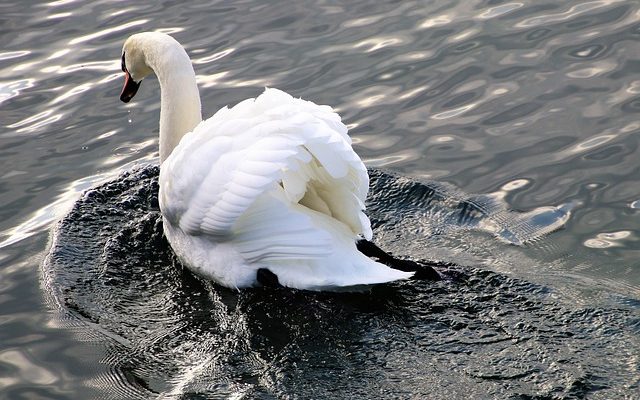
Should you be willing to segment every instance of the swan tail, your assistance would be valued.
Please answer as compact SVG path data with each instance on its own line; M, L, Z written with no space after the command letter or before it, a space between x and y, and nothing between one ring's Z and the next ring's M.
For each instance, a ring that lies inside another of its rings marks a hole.
M281 262L271 263L267 268L277 276L280 284L287 287L311 290L348 291L356 291L363 287L409 279L415 274L411 272L405 272L393 269L368 258L355 250L355 245L353 250L347 252L336 252L335 256L319 260L298 260L285 263Z
M414 272L405 272L390 268L365 256L356 247L356 237L347 225L321 212L311 210L301 204L290 204L283 188L278 188L259 198L234 225L233 246L249 264L265 268L276 275L281 285L294 288L316 290L346 290L350 287L383 283L410 278Z

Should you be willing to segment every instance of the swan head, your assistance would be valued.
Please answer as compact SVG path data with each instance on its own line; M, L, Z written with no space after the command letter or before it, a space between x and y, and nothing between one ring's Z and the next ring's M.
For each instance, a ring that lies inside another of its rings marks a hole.
M158 32L142 32L131 36L124 42L122 53L121 66L125 76L125 83L120 98L125 103L130 101L136 93L143 78L154 72L159 76L163 75L173 75L187 71L193 72L190 60L182 46L172 37L166 34Z
M129 102L136 94L142 80L144 78L153 72L153 68L149 64L149 60L154 58L153 55L157 47L157 42L167 41L170 37L164 34L149 32L145 32L130 36L125 42L123 46L121 62L121 68L125 75L125 81L120 98L125 103Z
M146 47L144 38L140 34L130 36L125 42L123 46L121 62L121 68L125 75L125 82L120 96L120 100L126 103L130 101L135 95L143 78L153 72L146 60L145 47Z

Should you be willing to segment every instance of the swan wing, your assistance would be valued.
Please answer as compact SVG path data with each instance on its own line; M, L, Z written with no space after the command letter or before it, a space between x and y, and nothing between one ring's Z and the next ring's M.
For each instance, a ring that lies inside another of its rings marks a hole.
M336 231L346 231L353 240L360 235L371 239L370 222L363 212L368 186L368 176L365 166L353 150L346 128L332 109L299 99L275 89L268 89L255 99L248 99L231 108L224 108L185 136L161 168L161 206L165 217L189 235L207 235L233 241L239 251L250 260L278 259L327 256L332 250L332 237ZM336 226L326 226L327 216Z

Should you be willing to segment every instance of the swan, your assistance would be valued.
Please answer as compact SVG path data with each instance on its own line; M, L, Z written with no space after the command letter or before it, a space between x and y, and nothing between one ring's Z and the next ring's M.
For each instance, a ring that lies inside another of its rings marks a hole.
M352 148L346 127L331 107L295 98L279 89L267 88L258 97L245 100L230 108L225 106L207 120L202 120L200 99L193 66L184 48L171 36L156 32L145 32L131 35L124 43L121 61L126 80L119 99L128 103L136 93L143 78L153 73L158 77L161 91L159 142L160 167L159 184L159 200L165 235L180 261L194 272L227 287L237 289L274 283L291 288L314 290L360 290L355 288L410 278L414 273L393 269L369 258L357 250L356 241L373 237L370 222L364 212L369 183L368 173L362 161Z

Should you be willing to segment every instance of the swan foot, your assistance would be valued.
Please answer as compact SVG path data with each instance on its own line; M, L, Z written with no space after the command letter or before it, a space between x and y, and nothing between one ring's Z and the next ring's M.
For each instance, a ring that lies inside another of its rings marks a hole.
M283 287L279 282L277 275L272 272L268 269L264 268L257 269L257 279L258 283L265 287Z
M364 239L362 239L356 242L357 248L359 251L368 257L377 259L377 261L386 265L391 268L406 272L414 272L414 276L410 279L421 280L427 280L438 281L443 279L434 268L427 264L404 259L398 259L387 253L372 242Z

